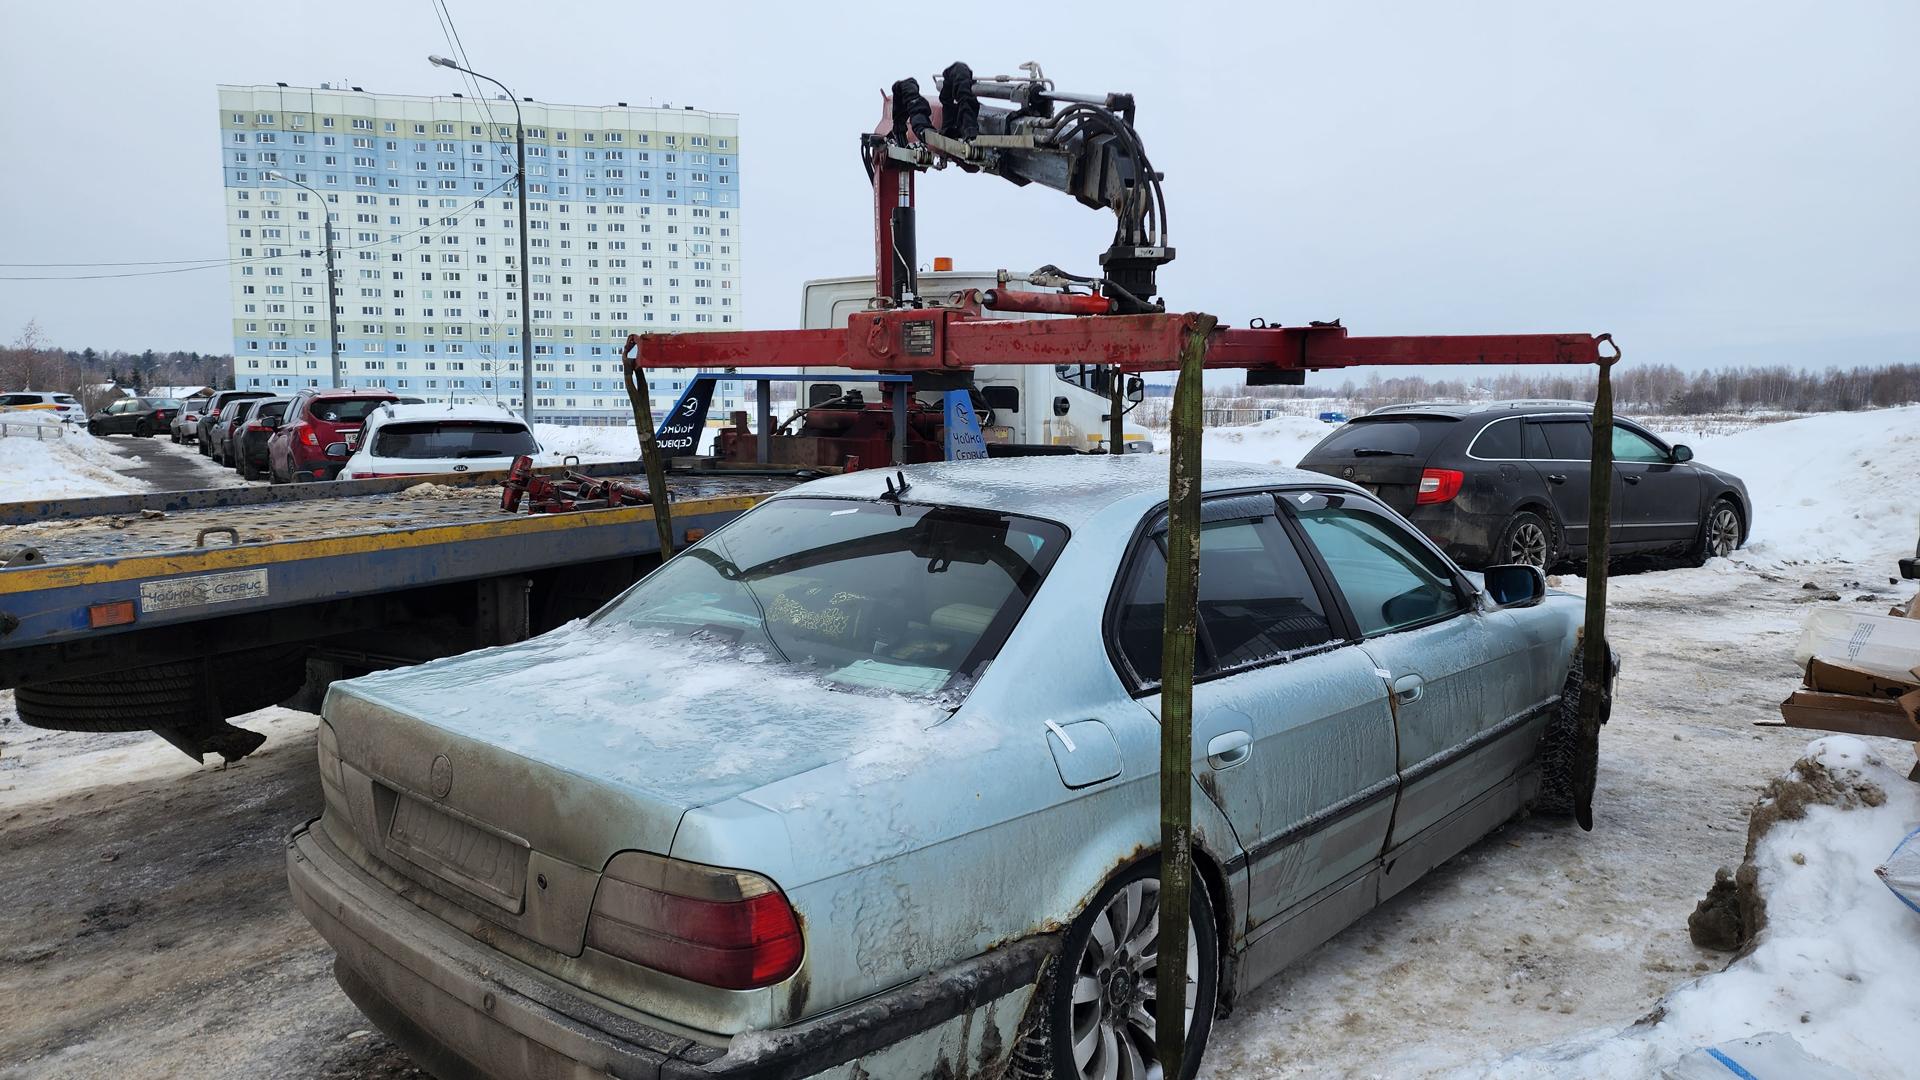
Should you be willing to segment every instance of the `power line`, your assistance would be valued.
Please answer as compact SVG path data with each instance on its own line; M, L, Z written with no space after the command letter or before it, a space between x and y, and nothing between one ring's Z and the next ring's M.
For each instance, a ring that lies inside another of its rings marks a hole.
M21 268L104 267L173 265L189 263L207 263L231 261L230 257L224 256L213 258L178 259L116 262L80 262L64 263L58 262L36 263L29 262L15 263L0 263L0 267Z
M262 262L289 257L285 254L232 259L160 270L78 275L36 275L0 276L0 281L77 281L158 276ZM455 222L483 206L484 200L500 192L512 180L510 176L475 198L452 215L443 215L442 220L450 219ZM369 244L342 246L337 250L348 251L367 250L393 244L434 227L434 222ZM0 266L75 266L159 265L176 261L168 260L161 263L33 264L0 264ZM452 234L451 226L447 232L438 233L419 244L412 245L411 251L426 246L435 238ZM323 228L331 228L331 222L325 219L326 205L322 202Z

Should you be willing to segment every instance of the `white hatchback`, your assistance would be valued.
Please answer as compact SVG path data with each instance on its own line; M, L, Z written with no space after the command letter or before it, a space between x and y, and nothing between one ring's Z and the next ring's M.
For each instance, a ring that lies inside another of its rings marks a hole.
M389 404L370 413L352 446L328 447L329 456L351 452L337 479L345 480L509 469L515 456L540 454L540 448L525 420L507 409L494 405L434 403L422 404Z
M70 394L57 392L20 391L0 395L0 411L46 411L54 413L64 423L85 422L87 413L84 406Z

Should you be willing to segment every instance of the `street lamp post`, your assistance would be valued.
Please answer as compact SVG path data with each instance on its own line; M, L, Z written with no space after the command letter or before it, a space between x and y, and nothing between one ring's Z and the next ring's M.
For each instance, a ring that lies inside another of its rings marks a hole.
M531 284L528 231L528 213L524 129L518 97L502 83L497 80L462 66L451 59L432 54L428 58L431 64L463 72L492 83L505 93L515 110L518 218L522 370L522 415L531 429L534 420L534 369L531 330Z
M334 266L334 251L329 210L324 195L308 185L275 171L269 171L264 174L268 179L276 179L299 186L315 196L322 214L321 226L323 230L327 287L329 339L333 385L339 387L344 386L344 374L340 355L337 322L337 299Z

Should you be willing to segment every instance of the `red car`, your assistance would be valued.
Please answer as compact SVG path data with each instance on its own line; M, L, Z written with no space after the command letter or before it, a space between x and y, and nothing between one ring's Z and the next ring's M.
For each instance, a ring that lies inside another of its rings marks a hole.
M381 404L398 401L396 394L383 390L308 389L297 392L280 427L268 439L267 473L274 483L333 479L343 466L346 454L331 459L326 452L329 446L346 442L349 434L359 432L367 415Z

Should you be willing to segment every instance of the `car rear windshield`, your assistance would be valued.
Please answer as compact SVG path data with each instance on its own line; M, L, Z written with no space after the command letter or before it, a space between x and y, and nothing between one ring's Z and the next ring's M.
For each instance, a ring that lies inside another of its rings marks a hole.
M1441 439L1455 430L1458 420L1453 417L1400 415L1376 418L1360 417L1337 429L1310 451L1307 457L1315 460L1365 458L1369 457L1426 459Z
M404 459L423 459L509 457L539 452L534 439L524 424L500 421L434 420L430 421L390 423L379 428L371 451L377 457Z
M816 673L835 686L878 692L924 694L956 689L990 663L1067 539L1066 530L1054 523L982 510L798 497L767 503L669 562L595 617L731 646L743 661L792 664Z
M272 401L263 403L256 409L255 419L272 416L282 416L290 403L286 401Z
M327 422L362 423L368 414L381 405L388 403L392 399L372 397L350 398L316 398L309 404L308 411L313 418Z

